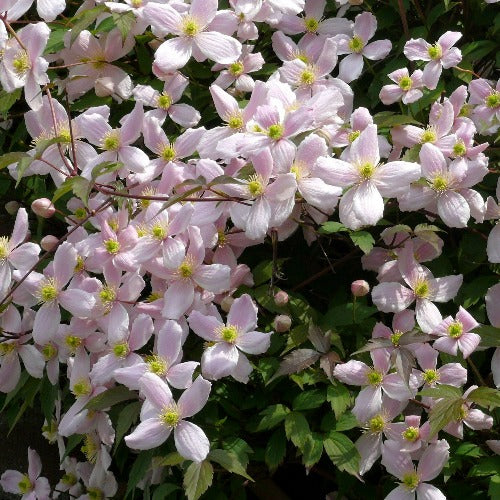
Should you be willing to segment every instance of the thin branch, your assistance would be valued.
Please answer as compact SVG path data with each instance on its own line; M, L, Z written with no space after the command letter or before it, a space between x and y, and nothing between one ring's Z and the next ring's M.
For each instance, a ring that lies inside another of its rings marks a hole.
M0 19L4 24L6 28L9 32L17 41L21 48L28 54L28 51L26 47L10 24L7 20L7 13L2 14L4 15L0 15Z
M406 15L405 6L404 8L403 0L398 0L398 6L399 12L403 27L403 29L406 39L408 40L410 39L410 35L407 18Z

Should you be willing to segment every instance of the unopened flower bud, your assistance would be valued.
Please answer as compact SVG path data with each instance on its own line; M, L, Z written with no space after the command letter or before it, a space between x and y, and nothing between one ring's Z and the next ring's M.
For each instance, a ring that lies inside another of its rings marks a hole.
M364 280L357 280L351 283L351 290L352 294L356 297L360 297L364 296L368 294L370 290L370 287L368 283Z
M290 316L286 315L277 315L274 320L273 323L273 327L275 331L280 333L284 332L289 331L292 323Z
M235 299L231 296L227 296L223 298L220 304L223 311L227 313L230 309Z
M33 201L31 205L31 209L35 214L44 218L49 218L53 216L56 210L50 199L44 198L40 198Z
M279 290L274 296L274 301L276 305L276 306L281 307L285 306L289 301L289 297L287 293L285 291Z
M14 201L10 201L5 204L5 208L6 212L10 215L15 215L20 207L20 204L16 201L12 200Z
M41 248L46 251L50 251L54 249L57 244L59 240L56 236L52 235L46 235L41 239L40 244Z

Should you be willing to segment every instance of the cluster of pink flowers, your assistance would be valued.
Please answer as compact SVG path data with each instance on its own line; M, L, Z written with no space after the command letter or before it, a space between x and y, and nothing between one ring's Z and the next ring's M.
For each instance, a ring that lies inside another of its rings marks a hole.
M118 488L110 468L115 432L106 410L87 410L89 400L118 384L137 392L143 402L139 424L124 439L131 450L155 449L173 433L176 450L186 459L201 463L211 450L205 431L190 421L207 403L213 383L228 376L245 385L253 370L253 358L268 351L273 331L259 332L257 306L248 294L233 296L241 285L253 286L251 269L237 260L246 248L261 243L273 231L282 242L301 226L310 245L318 235L300 221L306 217L318 226L338 212L338 220L351 231L378 225L389 199L402 211L420 211L450 228L465 228L470 221L493 220L487 246L489 262L500 263L500 180L496 199L485 200L475 188L488 173L487 143L476 144L477 134L490 135L500 130L500 83L478 78L432 104L427 126L403 125L392 127L390 144L366 108L353 109L354 93L349 84L363 75L366 60L382 60L391 52L391 41L376 39L377 19L372 13L324 19L325 0L230 0L230 9L218 10L218 0L83 2L80 12L99 4L106 6L96 26L114 13L132 12L136 18L127 37L117 28L101 34L82 29L74 38L69 30L62 51L45 53L51 31L45 21L26 25L11 37L5 29L31 7L33 1L0 1L0 52L0 83L7 92L23 88L27 105L26 126L35 146L26 154L34 160L22 171L16 161L7 167L13 178L49 174L57 188L74 178L89 188L89 198L72 196L64 214L69 234L42 273L33 269L42 248L29 240L28 213L20 207L11 237L0 237L0 299L9 298L0 315L0 391L7 393L15 389L21 375L21 362L32 377L47 375L53 385L66 376L73 399L70 408L55 417L55 437L64 456L64 437L85 434L86 463L67 458L61 464L66 474L57 489L78 498L109 498ZM356 444L361 457L361 476L379 459L400 484L387 498L444 498L441 492L428 483L438 476L450 455L446 436L431 432L427 415L441 398L425 397L422 415L412 405L420 388L444 384L460 388L467 383L467 370L457 361L438 366L438 352L467 358L479 347L478 322L461 305L454 316L443 317L437 305L455 299L462 283L462 275L436 276L423 264L442 255L443 242L433 229L398 225L382 231L383 244L362 258L363 269L379 273L370 298L382 313L393 313L392 328L378 322L372 333L371 366L355 359L337 365L332 375L345 384L362 387L352 410L364 432ZM408 40L403 51L408 60L426 62L412 73L404 67L387 75L395 83L383 86L379 97L384 104L415 102L437 85L442 73L461 62L460 33L446 32L433 44L421 39ZM133 109L117 123L108 106L91 107L70 117L63 105L43 90L50 65L67 68L67 76L55 82L72 102L90 90L98 96L135 102ZM210 93L220 124L214 128L197 127L203 111L181 102L190 80L182 71L189 62L214 61ZM156 37L153 69L157 86L136 83L117 63L134 48L135 38L150 28ZM30 449L30 472L5 471L0 480L3 490L39 499L49 498L49 484L40 474L40 458ZM259 22L273 28L272 45L282 64L265 82L252 77L265 63L251 42L257 39ZM466 398L474 386L465 391L460 419L443 428L445 433L461 438L464 424L473 429L489 429L494 421ZM498 284L488 291L486 302L490 323L500 328ZM39 16L49 23L65 9L65 2L37 2ZM205 341L200 359L185 359L182 350L187 337ZM177 137L168 137L162 127L169 120L183 129ZM500 384L500 349L491 360L495 383ZM36 146L59 137L39 154ZM413 162L403 158L406 151L416 151ZM109 202L111 196L126 198L126 203ZM184 391L175 401L171 388Z

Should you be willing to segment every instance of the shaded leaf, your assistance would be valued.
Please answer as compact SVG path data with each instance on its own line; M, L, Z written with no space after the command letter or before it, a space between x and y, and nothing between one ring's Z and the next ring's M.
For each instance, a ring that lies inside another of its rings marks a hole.
M244 466L240 461L236 454L222 449L215 449L210 452L207 458L212 461L216 462L230 472L232 472L242 476L249 480L254 481L247 473Z
M213 478L213 468L209 461L206 460L199 463L193 462L187 469L184 476L183 486L188 500L196 500L211 486Z
M137 393L129 390L124 386L120 385L107 390L99 394L93 398L85 405L84 409L95 410L103 410L108 408L118 403L128 400L133 399L137 399Z

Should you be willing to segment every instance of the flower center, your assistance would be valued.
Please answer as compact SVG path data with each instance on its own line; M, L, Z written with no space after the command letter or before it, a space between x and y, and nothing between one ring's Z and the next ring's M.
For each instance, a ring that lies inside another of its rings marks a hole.
M191 17L187 15L184 19L182 26L182 31L186 37L194 37L200 31L200 27L196 21Z
M461 140L460 139L453 147L453 152L455 156L464 156L467 151L467 149L464 142Z
M294 58L295 58L300 60L306 64L310 63L309 62L309 59L305 53L300 52L293 54Z
M218 332L217 332L221 339L226 342L229 343L234 343L236 340L238 336L238 329L236 326L232 325L226 325L228 326L221 327Z
M294 174L296 179L299 180L303 177L303 166L299 163L294 163L291 167L290 172Z
M100 448L99 444L95 442L95 441L91 435L87 434L84 439L84 444L81 448L82 452L90 463L95 463L96 461L97 455Z
M256 197L261 196L264 192L265 190L262 177L258 175L252 175L249 179L248 185L248 189L250 194L252 197Z
M176 153L174 147L170 144L164 147L161 152L161 158L166 161L169 162L171 161L176 157Z
M424 371L423 376L424 382L428 385L432 385L438 381L440 377L439 373L434 369L428 369Z
M412 83L413 85L412 79L408 76L403 76L399 81L399 86L404 92L409 91L412 87Z
M9 244L9 238L4 236L0 237L0 260L5 260L8 256L10 252L9 251L9 247L8 242Z
M24 76L28 72L31 67L31 63L28 55L26 51L22 49L16 56L13 61L13 67L16 74L20 77Z
M416 472L412 472L405 474L402 479L402 483L405 489L409 490L410 491L414 491L418 486L420 481L418 476Z
M119 344L115 344L113 347L113 352L116 357L120 358L124 358L128 355L130 351L128 343L124 342Z
M4 356L11 353L15 350L16 344L15 342L4 342L0 343L0 356Z
M422 144L425 143L434 143L437 139L437 134L434 128L435 127L430 126L421 134L420 141Z
M428 48L428 53L429 57L433 60L439 59L442 55L442 50L441 46L437 43Z
M351 143L355 140L360 136L361 132L360 130L354 130L348 134L348 142Z
M392 343L395 347L399 346L399 341L403 334L403 332L399 331L395 331L392 335L391 333L390 339Z
M162 376L166 374L168 367L166 360L158 355L153 355L146 357L146 362L150 371L158 376Z
M315 33L319 27L319 23L317 19L313 18L305 18L304 21L304 25L307 32L311 33Z
M486 97L485 102L486 106L490 108L495 108L500 106L500 92L496 91L495 92L491 94Z
M366 164L360 166L359 169L359 173L362 179L366 180L370 179L373 175L375 171L375 167L370 163L366 163Z
M454 322L448 326L447 331L450 337L454 338L458 338L462 336L463 332L463 326L460 322L456 321Z
M81 379L75 383L73 387L72 392L77 398L86 396L90 394L92 389L90 384L88 380L84 379Z
M228 127L234 130L239 130L243 128L244 122L243 117L239 114L233 114L235 115L231 115L227 120Z
M193 275L194 269L194 264L192 260L188 257L186 257L181 264L178 269L178 272L181 278L187 279L191 277Z
M101 149L108 151L117 151L120 146L120 137L118 131L112 130L105 135L101 142Z
M280 124L274 124L269 127L267 136L268 135L271 139L275 140L279 140L283 135L284 131L284 127Z
M58 291L55 279L53 278L46 278L42 283L38 292L38 296L41 301L45 303L50 302L56 299L58 295Z
M159 292L153 292L146 298L146 302L150 303L155 301L163 297L163 295Z
M384 418L380 415L378 415L369 420L369 427L370 431L374 433L378 433L382 432L385 426L385 422Z
M448 180L441 176L438 176L433 179L432 186L433 189L438 192L442 192L448 189Z
M61 482L65 484L65 485L72 486L76 484L77 482L77 478L74 474L70 473L65 473L61 479Z
M45 360L48 361L53 358L57 355L58 351L57 347L52 344L53 343L47 343L49 344L45 344L42 348L42 353L44 357Z
M415 427L411 426L406 429L406 430L402 432L402 437L406 440L411 442L415 442L419 437L419 429Z
M382 382L384 377L382 373L374 369L367 374L367 380L369 385L376 386L380 385Z
M24 474L18 484L19 492L23 494L23 495L33 490L33 485L28 475Z
M111 218L107 220L109 227L115 232L118 230L119 226L118 220L115 218Z
M244 66L242 62L238 61L235 62L229 65L228 69L230 74L237 77L244 73Z
M87 213L85 209L86 208L80 207L75 210L74 215L77 219L82 219L86 217Z
M120 244L117 240L111 239L109 239L104 242L105 250L110 254L116 254L119 252L120 248Z
M224 247L227 242L227 237L224 231L225 230L218 230L217 235L217 245L220 247Z
M299 84L302 85L312 85L315 81L316 79L314 71L311 69L305 69L301 74L299 80Z
M66 345L69 349L71 353L74 353L77 349L78 347L82 345L82 338L77 336L71 335L67 335L64 341Z
M101 300L101 301L104 305L108 305L113 302L116 298L116 291L112 288L108 286L106 286L99 292L99 296Z
M155 223L151 228L151 233L152 237L156 239L161 241L165 239L167 237L168 233L168 228L164 225L160 223Z
M355 36L348 42L349 50L350 48L353 52L358 53L362 52L364 46L364 42L359 36Z
M157 107L164 110L168 110L172 104L172 99L170 95L164 92L157 98Z
M175 407L166 407L160 415L160 419L165 426L175 428L180 420L179 410Z
M427 297L428 296L430 292L429 285L427 281L424 280L417 283L414 289L415 296L422 299Z
M466 117L470 116L472 110L472 106L468 104L464 104L461 108L459 114L460 117Z
M104 494L100 489L96 488L91 488L87 489L87 494L90 500L101 500L105 498L104 495Z

